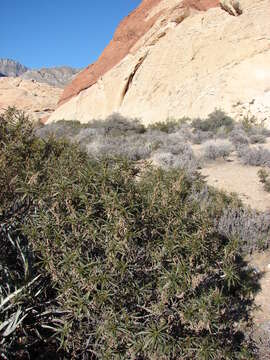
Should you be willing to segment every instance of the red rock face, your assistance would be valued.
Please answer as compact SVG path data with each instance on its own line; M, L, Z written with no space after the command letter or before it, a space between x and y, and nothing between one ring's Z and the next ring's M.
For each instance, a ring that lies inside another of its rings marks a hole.
M184 3L189 7L195 9L199 11L206 11L211 8L219 6L219 0L184 0Z
M160 12L148 20L147 18L150 11L162 1L160 0L143 0L140 6L124 19L119 25L111 41L97 61L97 62L89 66L81 72L78 75L65 89L59 103L62 104L74 96L78 95L81 91L90 87L98 81L98 79L120 62L129 52L130 50L145 33L149 31L161 14ZM219 0L183 0L183 5L197 10L204 11L219 4Z

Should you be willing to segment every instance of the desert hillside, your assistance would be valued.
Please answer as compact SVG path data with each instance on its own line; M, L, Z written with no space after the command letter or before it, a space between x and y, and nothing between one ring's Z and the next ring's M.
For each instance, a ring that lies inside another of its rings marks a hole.
M2 112L10 106L15 106L17 109L25 111L34 120L41 119L51 114L56 107L58 100L62 93L62 89L48 85L49 84L40 83L33 80L25 80L18 77L0 77L0 112Z
M65 66L37 69L31 69L11 59L0 59L0 112L2 112L10 106L26 112L34 120L42 119L45 121L54 110L62 94L63 89L73 78L80 70L71 67Z
M162 121L168 118L206 116L216 108L220 108L232 115L240 118L248 114L254 114L261 119L265 119L270 113L269 105L270 51L268 34L270 30L269 15L269 1L265 0L259 1L241 0L242 15L234 16L220 7L216 1L206 1L144 0L139 7L124 20L116 31L113 39L95 64L91 65L77 76L73 82L65 89L58 108L48 121L76 119L82 122L86 122L94 118L104 118L116 111L126 116L139 117L146 124Z

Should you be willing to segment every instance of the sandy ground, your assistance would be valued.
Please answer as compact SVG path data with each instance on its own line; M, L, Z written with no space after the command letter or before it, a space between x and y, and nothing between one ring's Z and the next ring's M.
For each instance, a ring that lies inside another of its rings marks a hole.
M260 182L257 173L259 169L258 167L242 165L237 159L230 158L228 161L222 160L210 163L200 171L206 178L207 182L211 185L223 190L237 193L243 202L247 205L261 211L270 211L270 193L267 193L263 188L263 186Z
M229 192L233 192L237 193L245 204L260 211L270 211L270 193L267 193L263 188L263 184L260 183L257 173L260 167L242 165L235 153L232 156L226 160L218 160L205 163L200 171L202 175L206 176L206 181L211 185L219 189ZM195 154L200 155L202 151L202 145L193 146ZM270 138L268 138L266 144L260 145L270 150Z

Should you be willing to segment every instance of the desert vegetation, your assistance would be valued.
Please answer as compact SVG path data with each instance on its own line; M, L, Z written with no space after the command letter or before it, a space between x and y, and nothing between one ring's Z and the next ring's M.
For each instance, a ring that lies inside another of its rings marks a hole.
M263 184L265 191L270 192L270 173L268 169L268 172L265 168L261 168L258 172L258 176L260 180L261 183Z
M211 161L228 158L234 152L243 164L255 166L269 166L270 156L270 151L262 146L270 136L270 132L254 118L244 118L241 124L236 122L221 110L216 110L205 119L196 119L192 120L188 118L172 119L162 123L156 123L145 127L136 119L127 119L117 113L110 116L105 120L93 120L85 124L81 124L76 121L60 121L37 129L37 135L45 139L52 133L56 138L65 138L80 145L91 157L98 158L108 155L123 157L132 160L149 160L164 168L185 168L192 172L202 166L204 161ZM193 150L194 145L202 145L202 153L200 158L196 157Z
M96 122L85 124L61 122L36 129L23 114L10 108L0 119L0 246L0 356L4 359L132 359L137 360L170 359L256 359L256 345L252 338L252 311L255 306L253 300L258 287L258 275L244 260L245 254L269 247L270 219L265 215L244 207L239 199L208 186L196 170L199 165L192 149L192 140L197 131L210 132L213 138L232 132L234 128L228 119L218 127L199 125L198 130L184 121L174 124L172 131L158 127L145 129L138 121L110 118L103 124ZM157 167L141 160L156 158Z

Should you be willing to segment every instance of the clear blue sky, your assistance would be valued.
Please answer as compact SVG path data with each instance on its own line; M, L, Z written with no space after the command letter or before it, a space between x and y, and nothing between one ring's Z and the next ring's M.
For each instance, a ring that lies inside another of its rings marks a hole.
M141 0L18 0L2 0L1 5L0 36L0 58L10 58L16 60L29 67L35 68L65 65L76 67L84 67L96 60L112 37L116 27L123 17L127 15L140 4Z

